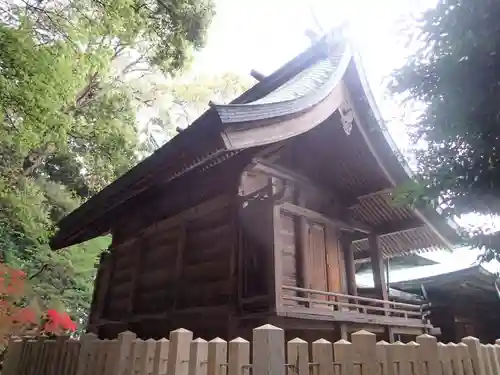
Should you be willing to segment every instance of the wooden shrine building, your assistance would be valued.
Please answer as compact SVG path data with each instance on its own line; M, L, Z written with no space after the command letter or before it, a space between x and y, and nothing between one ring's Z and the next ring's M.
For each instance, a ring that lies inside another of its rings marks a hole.
M440 340L444 342L458 342L462 337L471 336L479 338L484 343L494 343L500 335L500 324L498 318L500 311L500 293L498 276L488 271L479 265L464 269L428 277L391 283L391 287L402 291L419 294L424 294L431 307L429 317L432 324L441 329Z
M113 236L110 251L101 258L90 315L89 330L109 338L128 328L142 337L161 337L173 329L183 327L202 337L249 337L252 328L266 322L281 326L291 335L333 337L347 336L350 331L364 328L390 337L393 333L419 334L432 327L422 316L419 305L389 302L382 258L452 246L457 233L433 210L418 210L393 205L390 199L391 188L409 180L408 169L402 162L386 130L383 126L359 64L345 42L328 35L227 105L211 104L208 111L164 146L62 220L51 244L55 250L108 233ZM377 298L361 298L357 292L354 261L362 258L371 261Z

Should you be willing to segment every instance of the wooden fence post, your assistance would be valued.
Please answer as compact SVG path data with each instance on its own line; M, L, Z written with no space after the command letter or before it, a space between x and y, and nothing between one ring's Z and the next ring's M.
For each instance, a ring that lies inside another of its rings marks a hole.
M438 342L438 356L440 361L442 372L443 375L453 375L452 371L451 358L445 344L441 342Z
M411 352L412 348L406 345L399 341L389 345L388 350L390 354L389 356L393 365L393 370L395 366L397 369L396 374L412 374L412 368L410 362L412 353Z
M351 343L343 339L338 341L333 344L334 348L334 356L335 362L340 365L340 375L350 375L354 374L354 353L353 348Z
M390 351L389 353L390 344L383 340L376 343L376 353L377 359L380 365L380 375L393 375L393 367L392 360L390 360Z
M295 338L287 343L287 358L288 368L287 375L309 375L309 356L308 343L300 338Z
M166 375L167 371L168 356L169 346L169 340L162 338L156 342L155 354L155 358L153 368L153 375Z
M412 370L411 374L416 375L420 375L421 368L420 367L418 361L418 351L419 345L418 343L414 341L410 341L407 345L410 354L410 358Z
M134 353L131 354L132 344L136 337L135 333L128 331L126 331L119 334L114 351L113 356L115 363L112 369L111 375L123 375L127 367L129 361L129 357ZM82 374L76 374L79 375L84 375Z
M49 365L49 374L57 374L60 372L60 368L63 357L65 341L70 337L66 336L56 336L55 341L52 359ZM32 345L34 347L34 341Z
M154 339L149 339L144 342L143 347L143 356L140 362L140 374L146 375L150 375L153 370L153 363L155 356L155 351L156 343Z
M471 361L473 370L475 375L487 375L486 371L485 362L482 351L481 345L479 339L472 337L466 337L461 340L468 346Z
M285 364L284 331L280 328L267 324L253 330L253 362L252 373L256 375L285 375Z
M495 345L489 344L487 346L488 356L489 356L492 373L493 374L500 374L500 368L499 361L496 350Z
M167 365L167 375L188 375L188 365L190 353L190 345L192 340L193 334L192 332L184 329L178 329L170 333L169 347L169 351Z
M449 358L451 362L452 372L453 375L464 375L464 366L462 360L462 356L460 352L460 349L457 344L453 343L449 343L446 345L447 347Z
M188 375L207 375L208 345L207 341L200 338L194 339L191 344L189 364Z
M418 358L418 364L417 364L420 369L420 375L428 375L441 374L442 370L438 355L438 348L437 341L436 337L426 334L424 334L417 337L417 342L419 345L417 350Z
M225 375L227 372L227 359L228 361L227 352L227 342L220 338L216 338L208 342L208 356L207 371L207 375Z
M360 375L370 375L378 373L378 364L376 350L376 335L372 333L365 330L361 330L352 334L351 339L355 354L355 358L358 363L359 361L360 371Z
M312 345L312 360L316 367L318 371L312 372L320 375L334 375L333 358L333 348L332 343L324 339L320 339L313 342Z
M87 368L90 354L93 346L97 340L97 335L91 333L87 333L81 338L80 343L80 350L78 358L78 364L77 366L76 375L86 375ZM44 343L47 345L47 342Z
M482 354L482 358L484 363L485 370L487 375L493 375L492 370L491 362L490 359L487 345L481 344L480 346L481 348L480 349Z
M468 347L465 343L461 342L457 344L457 350L460 356L462 365L463 367L463 374L466 375L472 375L474 374L470 355Z
M18 366L20 362L20 357L22 346L22 340L16 337L11 339L8 345L6 355L3 362L2 375L14 375L18 374Z
M244 369L248 367L250 363L250 343L246 340L242 338L237 338L229 342L228 370L228 375L243 375Z

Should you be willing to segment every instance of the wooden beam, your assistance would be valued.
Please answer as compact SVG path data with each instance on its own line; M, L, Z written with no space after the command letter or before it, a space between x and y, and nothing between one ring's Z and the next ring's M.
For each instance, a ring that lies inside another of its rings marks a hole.
M252 69L250 73L251 76L258 81L263 81L266 77L265 75L253 69Z
M314 211L301 207L295 205L288 202L280 204L281 209L295 215L302 216L309 220L321 223L325 225L329 225L335 228L342 230L351 232L358 231L369 233L371 232L371 229L361 223L351 222L347 223L342 220L328 217L324 215Z
M253 163L255 163L252 169L273 177L275 177L290 181L295 182L320 191L325 193L325 189L318 187L312 180L305 176L290 169L280 165L275 164L261 158L253 158Z
M385 224L374 227L372 231L381 237L388 236L393 234L402 233L414 229L425 228L425 224L423 224L419 219L411 219L395 222ZM353 243L358 243L362 241L366 241L368 237L366 233L353 234Z
M341 244L341 248L343 252L345 261L346 272L347 294L357 296L357 288L355 276L356 271L355 270L354 256L353 252L352 243L350 236L346 233L342 233L340 240Z
M374 287L378 297L384 300L388 300L388 291L384 271L384 266L381 251L379 245L379 239L378 235L374 234L370 234L369 239L368 237L371 260L371 263L373 271L373 275Z

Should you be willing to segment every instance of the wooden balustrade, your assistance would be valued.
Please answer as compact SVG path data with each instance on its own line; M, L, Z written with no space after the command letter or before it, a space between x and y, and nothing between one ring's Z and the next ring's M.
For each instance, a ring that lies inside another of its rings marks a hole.
M286 311L288 306L297 313L297 309L303 309L305 314L313 310L314 314L327 315L332 315L333 312L345 312L350 314L355 313L366 316L373 315L381 315L389 317L417 321L424 323L422 305L404 303L398 302L344 294L283 285L282 308ZM293 291L295 295L288 293Z

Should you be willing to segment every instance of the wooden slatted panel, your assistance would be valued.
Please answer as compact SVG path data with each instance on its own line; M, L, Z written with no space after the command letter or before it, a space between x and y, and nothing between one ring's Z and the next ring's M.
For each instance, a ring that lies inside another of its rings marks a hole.
M327 261L328 289L331 292L342 293L343 291L342 287L343 283L343 270L344 266L342 254L340 248L339 235L338 231L332 228L327 228L326 233L326 237Z
M310 268L310 284L309 288L322 291L326 291L328 287L327 283L326 260L326 248L325 227L322 225L314 223L309 223L308 228L308 235L309 239L308 244L309 244L307 254L309 257L309 261L308 265ZM327 299L327 297L318 295L316 299ZM325 307L325 305L318 304L318 307Z
M282 250L283 273L282 284L288 286L298 286L297 275L296 238L294 218L295 217L285 214L282 211L280 219L280 231ZM283 296L296 296L297 292L286 290L283 291ZM296 305L297 302L288 300L284 300L283 303L287 305Z

